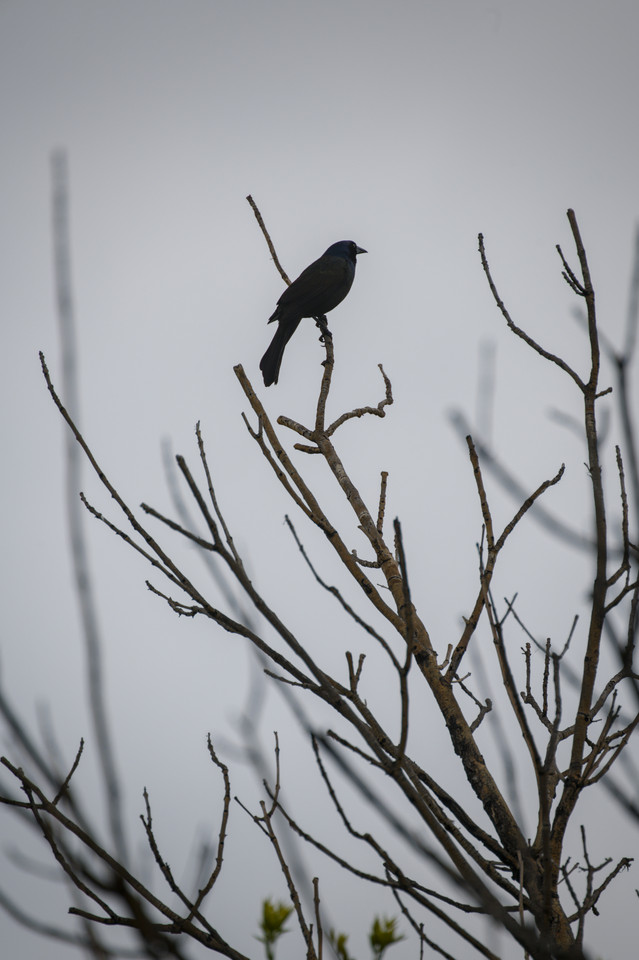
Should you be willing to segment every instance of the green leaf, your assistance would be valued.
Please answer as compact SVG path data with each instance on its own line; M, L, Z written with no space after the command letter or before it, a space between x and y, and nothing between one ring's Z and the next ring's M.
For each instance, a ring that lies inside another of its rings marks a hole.
M380 960L387 948L392 945L399 942L404 939L403 935L398 935L396 927L397 923L397 918L385 918L375 917L369 936L369 940L375 960Z
M284 925L288 917L293 912L293 907L281 902L273 903L269 897L262 902L262 918L260 924L260 929L262 936L256 938L265 945L267 960L274 960L274 952L273 948L279 937L288 932Z
M338 934L332 929L328 933L328 938L340 960L355 960L349 954L346 945L348 938L348 934Z

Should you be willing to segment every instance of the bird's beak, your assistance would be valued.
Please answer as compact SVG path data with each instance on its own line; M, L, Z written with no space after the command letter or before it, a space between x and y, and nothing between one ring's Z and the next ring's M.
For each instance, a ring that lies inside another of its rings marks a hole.
M356 246L356 254L358 254L367 253L368 251L358 246Z

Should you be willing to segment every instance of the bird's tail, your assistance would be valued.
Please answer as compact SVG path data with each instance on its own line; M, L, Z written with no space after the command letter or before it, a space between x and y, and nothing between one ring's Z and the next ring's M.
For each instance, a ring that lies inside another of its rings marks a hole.
M274 336L259 365L263 375L264 383L266 387L278 382L279 373L284 351L287 344L296 330L301 318L294 321L280 322Z

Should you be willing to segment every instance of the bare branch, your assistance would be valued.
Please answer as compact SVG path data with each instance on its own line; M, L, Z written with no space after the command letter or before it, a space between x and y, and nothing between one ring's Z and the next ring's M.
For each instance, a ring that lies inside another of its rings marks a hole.
M127 847L123 824L121 789L109 726L102 669L102 642L95 601L95 594L82 513L78 503L78 492L81 486L82 464L80 452L71 435L66 433L66 503L73 569L84 640L90 712L98 748L98 758L105 791L110 829L120 857L127 858ZM58 322L61 348L63 389L72 417L79 423L79 398L73 286L72 280L69 181L67 157L65 151L56 151L51 156L53 253Z
M563 370L572 378L582 391L585 389L585 384L577 374L564 360L541 347L537 342L514 323L508 311L500 297L492 277L486 256L483 236L480 232L478 238L480 255L483 268L489 284L490 289L497 305L512 332L522 339L528 346L541 356L555 364Z
M290 285L291 281L281 265L273 244L269 233L265 225L260 212L251 195L248 195L246 198L254 213L261 230L267 243L269 251L276 267L282 278L287 285Z
M343 414L328 427L326 428L325 435L330 436L344 423L353 418L360 418L366 415L373 415L381 418L385 418L385 407L393 403L392 388L391 382L385 373L382 364L378 365L384 380L386 391L384 399L378 403L376 407L367 406L358 408Z

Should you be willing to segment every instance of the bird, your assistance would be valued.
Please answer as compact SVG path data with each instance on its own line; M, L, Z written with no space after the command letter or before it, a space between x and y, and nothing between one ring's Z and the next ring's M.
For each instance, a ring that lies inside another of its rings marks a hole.
M267 322L277 322L278 326L274 336L259 364L265 385L277 384L284 350L299 324L302 318L324 316L344 300L352 285L355 273L357 255L368 252L350 240L341 240L328 247L324 254L308 266L288 287L280 297L275 310Z

